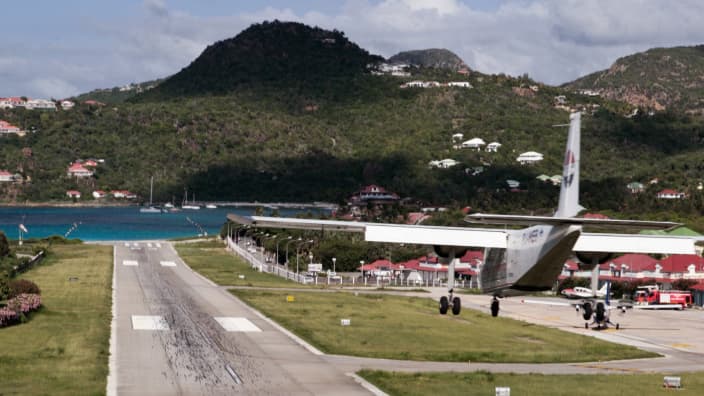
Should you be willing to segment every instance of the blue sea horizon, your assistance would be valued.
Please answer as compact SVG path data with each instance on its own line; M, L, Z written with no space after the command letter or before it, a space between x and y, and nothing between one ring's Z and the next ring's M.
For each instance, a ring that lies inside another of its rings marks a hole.
M66 236L71 239L80 239L86 241L160 240L193 236L197 236L205 232L209 235L218 235L222 226L226 221L226 214L233 213L243 215L253 215L255 208L249 207L219 207L215 209L185 210L172 213L140 213L139 207L134 206L120 207L0 207L0 230L4 232L9 239L15 240L19 239L19 225L24 224L28 232L23 234L23 239L42 238L53 235ZM326 213L322 210L280 209L279 213L283 216L292 216L303 212Z

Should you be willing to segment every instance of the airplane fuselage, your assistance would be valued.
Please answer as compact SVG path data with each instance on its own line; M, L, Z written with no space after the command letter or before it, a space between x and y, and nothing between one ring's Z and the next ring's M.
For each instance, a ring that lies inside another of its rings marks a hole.
M550 290L563 268L564 262L568 259L581 232L581 226L559 226L537 225L523 229L507 232L507 249L489 248L485 250L484 264L480 272L480 286L482 292L499 296L507 296L524 294L528 292Z

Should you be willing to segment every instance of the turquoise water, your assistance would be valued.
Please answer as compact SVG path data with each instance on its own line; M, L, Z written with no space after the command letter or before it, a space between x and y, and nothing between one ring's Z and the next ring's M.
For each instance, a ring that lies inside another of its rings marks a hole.
M185 210L173 213L153 214L140 213L138 207L1 207L0 211L0 229L11 239L18 239L19 235L18 225L23 223L29 232L24 234L23 238L40 238L52 235L66 235L70 238L77 238L87 241L163 239L200 235L204 230L209 235L217 235L225 222L227 213L234 213L242 215L252 215L255 208L220 207L216 209ZM303 210L279 209L281 216L295 215Z

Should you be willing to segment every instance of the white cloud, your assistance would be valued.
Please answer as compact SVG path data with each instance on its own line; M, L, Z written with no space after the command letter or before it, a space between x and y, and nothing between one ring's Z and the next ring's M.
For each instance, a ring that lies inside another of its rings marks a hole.
M48 78L36 78L31 80L29 84L33 91L37 93L38 97L45 98L56 98L58 99L78 93L78 89L69 82L53 77Z

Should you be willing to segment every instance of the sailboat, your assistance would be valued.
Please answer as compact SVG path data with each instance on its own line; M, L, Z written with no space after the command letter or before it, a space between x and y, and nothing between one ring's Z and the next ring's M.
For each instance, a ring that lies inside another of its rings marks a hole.
M195 193L193 193L193 199L191 204L188 204L187 197L187 191L185 191L185 194L184 201L181 207L182 209L193 210L197 210L201 209L201 207L195 204Z
M153 175L150 180L150 195L149 206L140 208L140 213L162 213L162 211L160 208L153 206L152 200L153 196Z

